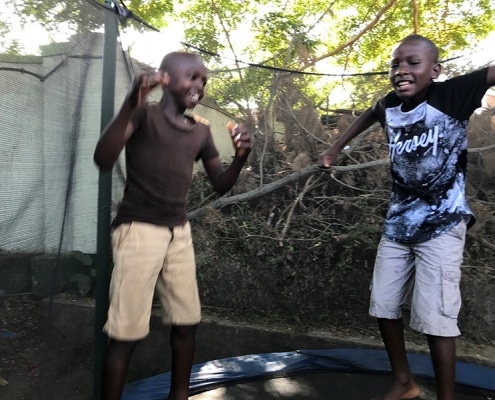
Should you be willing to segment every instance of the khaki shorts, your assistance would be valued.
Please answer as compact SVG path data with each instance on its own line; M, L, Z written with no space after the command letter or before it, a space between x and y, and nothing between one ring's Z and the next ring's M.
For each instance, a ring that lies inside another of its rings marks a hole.
M197 284L195 259L190 224L171 228L138 222L134 222L127 224L121 224L112 232L112 241L114 265L110 286L110 303L107 320L103 330L112 338L119 340L140 340L149 334L149 324L155 288L161 303L163 322L176 325L193 325L199 323L201 318L200 303Z
M466 222L461 222L451 230L436 238L423 243L411 245L401 245L382 236L378 249L371 285L370 315L378 318L397 319L402 318L402 307L408 300L411 294L411 314L410 327L415 330L426 334L447 337L453 337L461 334L456 323L461 304L460 282L466 231Z

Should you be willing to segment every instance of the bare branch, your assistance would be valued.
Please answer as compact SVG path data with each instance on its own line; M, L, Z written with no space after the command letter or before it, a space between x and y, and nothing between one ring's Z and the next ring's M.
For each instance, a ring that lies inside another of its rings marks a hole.
M291 116L297 124L304 132L315 140L321 143L326 144L328 143L325 140L321 139L314 135L307 129L305 127L298 119L295 114L294 111L289 102L285 97L284 99L287 105L287 109Z
M290 224L295 207L302 202L302 200L306 192L309 190L311 181L312 181L313 175L311 175L307 180L301 192L297 197L291 206L282 231L280 237L282 239L284 238L286 234Z
M246 111L247 111L250 126L253 122L253 118L251 110L249 104L249 98L248 91L245 84L242 69L244 69L240 67L236 53L230 37L229 30L225 25L222 15L219 11L218 7L216 6L216 2L212 0L211 3L212 8L214 9L218 17L228 43L230 49L233 55L234 55L236 68L239 76L240 84L243 90L245 99L246 99L247 105Z
M351 171L390 164L389 158L381 159L368 162L344 166L334 166L328 169L323 169L314 164L299 170L294 173L269 184L251 191L230 197L222 197L216 200L204 207L195 209L187 214L188 218L191 220L199 217L210 208L219 209L227 205L243 201L255 199L272 192L295 181L306 178L317 172L327 172L332 174L335 172L344 172ZM478 153L489 150L494 149L495 145L485 146L486 147L468 149L468 153Z
M417 0L412 0L413 6L413 24L414 34L417 34L418 32L418 28L419 12L418 7Z
M487 247L490 249L495 251L495 245L492 244L487 240L483 238L481 238L481 242Z
M314 65L318 62L322 60L340 53L346 48L352 46L356 42L366 33L370 30L376 25L377 25L383 15L395 4L396 0L390 0L385 6L381 8L372 20L359 32L351 38L345 43L342 44L330 52L312 60L312 62L303 68L307 68Z
M471 153L479 153L493 149L495 149L495 143L494 145L484 146L486 147L474 148L468 149L468 152Z
M188 218L192 220L199 217L209 208L218 209L230 204L258 198L291 183L300 179L304 179L317 172L348 171L388 164L389 160L385 159L383 160L377 160L360 164L348 166L335 166L329 169L322 169L315 165L311 165L301 169L292 174L287 176L267 185L245 193L229 197L222 197L214 201L207 206L193 210L187 214Z

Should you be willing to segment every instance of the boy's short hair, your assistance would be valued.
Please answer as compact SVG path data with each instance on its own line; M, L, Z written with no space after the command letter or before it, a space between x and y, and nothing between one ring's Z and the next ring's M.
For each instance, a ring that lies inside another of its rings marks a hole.
M164 56L161 62L159 69L161 71L165 71L169 70L174 67L175 63L182 58L183 59L202 59L196 54L185 51L175 51L169 53Z
M417 34L411 34L402 39L399 43L400 44L406 42L419 41L425 43L429 48L431 52L434 59L434 62L437 63L439 58L439 52L438 48L434 42L427 38L421 35Z

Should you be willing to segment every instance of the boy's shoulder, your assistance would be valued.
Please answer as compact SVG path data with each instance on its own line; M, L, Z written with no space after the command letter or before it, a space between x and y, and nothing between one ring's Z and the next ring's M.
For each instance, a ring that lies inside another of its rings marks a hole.
M432 107L447 115L460 121L467 120L475 109L481 105L481 100L489 86L487 82L487 68L483 68L469 73L450 78L444 81L433 81L428 87L425 102L428 106ZM403 101L399 97L393 90L376 102L372 107L374 114L383 126L385 122L386 114L386 109L394 109L401 105Z
M488 71L488 67L484 67L484 68L479 69L449 78L442 82L438 82L436 83L442 84L446 84L454 82L454 83L460 80L478 81L483 84L484 82L486 85L486 78Z
M152 114L155 113L161 113L160 106L161 105L157 102L148 102L143 104L143 105L139 107L141 113L151 112ZM204 126L208 127L212 126L209 120L194 113L190 111L186 111L183 115L192 119L198 124L204 125Z
M204 125L208 127L210 127L211 124L210 121L192 112L188 112L186 111L185 115L193 119L196 123Z
M486 76L488 68L483 68L468 73L449 78L443 81L432 81L428 88L427 101L435 94L438 92L444 94L446 90L453 90L457 93L463 95L463 91L469 91L469 89L478 88L485 91L488 87L486 80ZM396 93L395 91L391 91L377 101L387 107L394 107L399 105L403 102Z
M193 118L196 122L204 125L210 127L210 121L196 114L193 114Z

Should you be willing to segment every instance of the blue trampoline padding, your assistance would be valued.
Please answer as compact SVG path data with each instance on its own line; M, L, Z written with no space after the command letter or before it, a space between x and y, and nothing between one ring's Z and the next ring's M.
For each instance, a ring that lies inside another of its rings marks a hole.
M256 354L221 359L193 365L190 384L191 393L198 393L211 388L243 381L269 378L269 377L298 374L317 371L375 373L391 372L387 355L384 350L355 349L331 349L329 350L301 350L290 352L283 352ZM122 400L153 400L163 399L169 393L170 377L170 371L148 378L130 383L125 386ZM488 390L495 390L495 369L457 361L456 376L457 383ZM429 355L408 354L411 369L414 375L433 379L433 370Z

